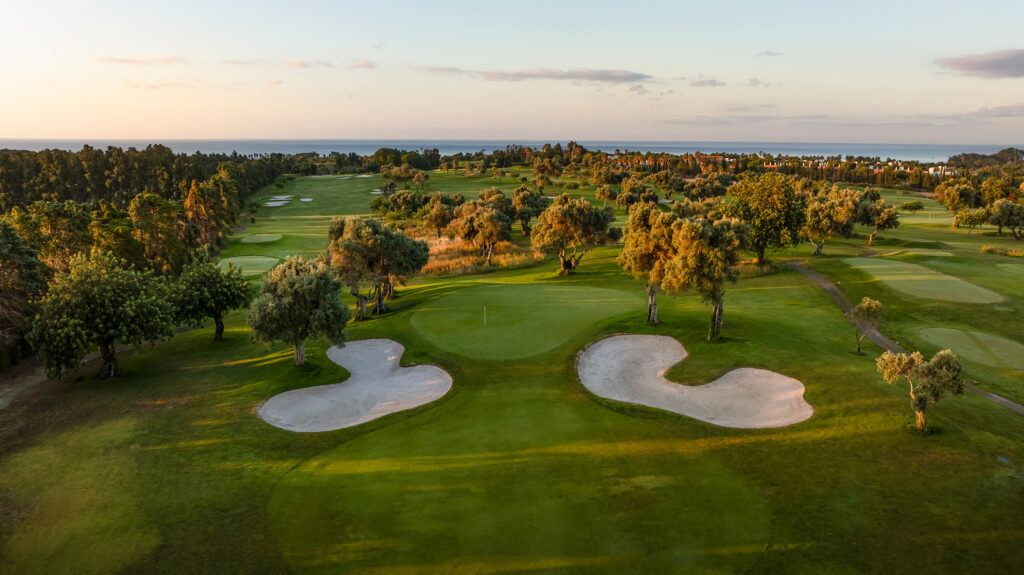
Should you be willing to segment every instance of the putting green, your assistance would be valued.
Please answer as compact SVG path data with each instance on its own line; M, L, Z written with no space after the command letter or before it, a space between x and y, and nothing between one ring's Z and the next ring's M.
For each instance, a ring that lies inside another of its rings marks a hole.
M898 292L922 298L968 303L994 303L1004 300L1002 296L995 292L964 281L960 279L919 265L873 258L846 258L845 263L872 276Z
M944 250L923 248L912 249L905 252L909 255L940 257L950 257L954 255L952 252Z
M462 290L429 303L412 317L411 323L422 335L443 349L465 356L491 360L524 358L551 350L579 332L581 328L601 319L640 308L645 301L641 294L598 288L551 285L487 285Z
M987 365L1005 369L1024 370L1024 345L1008 339L986 333L945 328L924 328L919 333L924 339L933 344L944 348L948 348L962 358Z
M1011 275L1019 277L1024 279L1024 264L1010 264L1000 263L996 264L997 268Z
M237 256L220 260L218 264L222 269L226 269L230 263L236 268L241 268L243 276L248 276L261 274L271 269L280 262L277 258L262 256Z
M255 234L246 236L241 239L241 243L266 243L276 241L282 238L282 234Z

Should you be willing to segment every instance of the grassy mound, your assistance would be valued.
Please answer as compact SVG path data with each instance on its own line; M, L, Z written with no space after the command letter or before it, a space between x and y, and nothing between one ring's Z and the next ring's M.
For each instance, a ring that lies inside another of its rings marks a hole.
M276 241L282 239L282 234L251 234L240 239L241 243L267 243Z
M920 335L931 344L950 349L962 358L987 365L1005 369L1024 370L1024 345L1001 337L980 332L943 328L928 328L920 330Z
M600 319L639 309L643 302L640 294L599 288L555 285L485 285L461 290L430 303L413 316L411 323L424 337L443 349L460 355L490 360L502 360L528 357L548 351L579 332L581 328ZM486 303L486 326L484 309Z
M965 303L994 303L1004 300L1002 296L995 292L969 283L952 276L918 265L875 258L846 258L845 263L872 276L898 292L922 298Z
M226 269L229 263L235 267L241 269L244 276L258 275L268 271L280 262L277 258L262 256L237 256L229 258L222 259L217 263L222 269Z

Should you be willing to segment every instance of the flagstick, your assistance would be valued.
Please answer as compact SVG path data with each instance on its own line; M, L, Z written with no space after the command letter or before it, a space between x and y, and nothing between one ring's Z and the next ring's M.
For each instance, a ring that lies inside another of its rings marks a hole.
M487 309L486 302L484 302L483 309L483 324L485 328L487 324Z

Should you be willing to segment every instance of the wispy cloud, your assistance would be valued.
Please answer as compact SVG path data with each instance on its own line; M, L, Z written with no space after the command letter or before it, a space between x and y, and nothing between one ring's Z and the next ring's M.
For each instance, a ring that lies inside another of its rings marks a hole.
M760 51L753 56L757 57L777 57L783 55L779 52L768 50Z
M370 47L378 50L382 48L384 44L381 42L377 42L379 43L372 44Z
M725 82L713 78L700 76L700 77L689 80L689 86L694 87L717 87L726 86Z
M374 69L378 67L378 63L367 59L357 58L353 59L349 67L355 69Z
M749 87L760 87L767 88L771 87L771 83L762 80L758 78L750 78L745 81L743 85Z
M143 65L143 66L154 65L167 65L184 64L188 62L184 57L172 56L131 57L121 57L101 56L99 57L94 57L93 61L101 63L112 64Z
M998 118L1007 118L1024 117L1024 103L1019 104L992 107L982 107L974 113L979 117Z
M293 59L288 59L286 62L287 66L294 69L306 69L316 67L323 67L332 68L335 66L330 62L322 60L304 61Z
M651 92L642 84L637 84L628 88L628 92L637 95L642 96Z
M936 62L940 67L958 72L963 75L987 78L1003 78L1024 77L1024 49L1005 50L986 53L936 59Z
M224 60L224 63L232 65L244 66L257 65L263 64L265 61L261 58L250 58L246 59L232 59Z
M423 67L413 66L414 69L437 75L462 75L479 78L490 81L515 82L531 80L553 80L598 83L619 84L640 82L653 79L651 75L627 70L579 68L564 70L541 68L516 71L501 71L495 70L483 71L467 70L451 66L433 66Z
M135 89L155 90L162 89L187 89L210 88L220 87L223 85L213 82L191 78L182 80L178 79L164 79L149 81L140 81L126 80L122 81L122 86L126 88Z

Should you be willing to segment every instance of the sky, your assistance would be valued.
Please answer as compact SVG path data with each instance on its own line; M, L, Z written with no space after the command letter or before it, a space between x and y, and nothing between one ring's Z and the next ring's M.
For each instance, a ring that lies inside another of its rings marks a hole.
M1024 2L829 2L533 2L302 2L92 1L0 0L0 138L81 139L463 139L733 141L996 144L1021 145L1024 141Z

